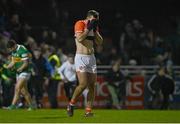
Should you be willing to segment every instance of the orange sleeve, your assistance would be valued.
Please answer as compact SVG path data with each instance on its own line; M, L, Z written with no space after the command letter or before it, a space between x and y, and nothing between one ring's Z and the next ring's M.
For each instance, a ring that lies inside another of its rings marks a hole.
M75 34L81 32L83 32L85 27L85 23L82 21L77 21L75 24L74 28L74 32Z

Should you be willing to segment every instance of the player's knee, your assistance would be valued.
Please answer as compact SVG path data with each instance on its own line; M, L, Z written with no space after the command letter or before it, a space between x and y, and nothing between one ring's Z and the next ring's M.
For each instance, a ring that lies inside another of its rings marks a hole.
M23 93L23 95L28 96L29 95L28 91L24 90Z
M27 94L23 91L21 91L21 94L25 96Z
M85 89L87 85L81 84L83 85L79 85L79 87L81 90L85 90Z
M15 88L15 93L18 94L20 94L20 88L18 87Z

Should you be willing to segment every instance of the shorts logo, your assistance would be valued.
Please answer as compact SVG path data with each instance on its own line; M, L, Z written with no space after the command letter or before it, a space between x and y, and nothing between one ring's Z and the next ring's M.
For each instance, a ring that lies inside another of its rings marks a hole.
M84 70L82 69L85 67L81 66L79 68L80 70Z

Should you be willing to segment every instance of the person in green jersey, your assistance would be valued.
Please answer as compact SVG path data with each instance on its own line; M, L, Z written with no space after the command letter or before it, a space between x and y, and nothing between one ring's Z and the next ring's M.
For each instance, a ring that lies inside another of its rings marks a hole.
M10 105L13 98L14 89L14 85L16 81L16 73L12 70L4 68L2 67L4 66L8 63L10 62L6 61L6 62L3 66L3 62L0 61L0 76L1 80L2 92L2 106L8 106Z
M12 40L9 40L7 44L7 48L9 52L10 52L12 57L11 62L4 68L11 69L12 69L16 71L16 83L14 96L12 102L12 104L7 108L10 109L15 109L18 101L21 94L23 95L26 101L29 106L28 105L28 110L32 110L33 109L31 96L30 95L28 91L27 84L28 81L31 75L31 57L31 53L22 45L17 44L16 41Z

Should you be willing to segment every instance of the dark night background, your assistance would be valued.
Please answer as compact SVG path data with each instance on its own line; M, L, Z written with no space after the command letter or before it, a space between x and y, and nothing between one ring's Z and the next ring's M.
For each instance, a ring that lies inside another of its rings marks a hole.
M136 31L132 34L139 35L147 35L148 45L150 42L150 51L149 56L153 57L154 52L153 51L157 44L156 39L166 41L171 45L171 49L173 49L173 59L176 64L180 64L180 60L178 60L179 38L178 40L179 34L180 24L179 7L178 0L165 0L167 1L159 0L110 0L112 1L106 0L65 0L11 0L13 1L2 0L0 4L0 9L5 18L6 22L1 26L8 31L12 31L11 23L12 15L17 14L20 25L28 25L33 28L29 31L25 32L26 35L22 35L16 36L16 39L21 42L26 42L27 36L32 36L36 41L38 43L46 42L47 41L42 41L43 37L40 37L44 30L52 33L54 31L60 39L55 42L49 41L47 42L63 49L66 51L71 51L75 46L73 41L74 31L73 33L74 24L77 20L81 19L85 19L86 13L88 10L93 9L97 10L100 14L100 31L103 36L105 40L104 47L103 49L106 53L107 49L110 49L116 47L117 51L122 55L124 51L120 47L120 39L125 32L125 28L128 23L132 25L133 21L136 20L143 26L143 32L138 32ZM141 55L141 57L139 61L143 61L144 55ZM142 42L137 37L135 42ZM138 47L133 49L138 52L140 48ZM132 55L133 58L140 55ZM140 64L146 64L148 63L138 62ZM133 44L125 45L126 46L133 46ZM71 38L71 41L67 40ZM162 46L165 45L165 41ZM105 46L111 46L108 48ZM155 64L150 62L149 64ZM159 54L164 54L163 52ZM159 45L158 48L159 51Z
M94 45L95 49L95 55L98 67L102 67L100 70L103 75L108 74L108 68L112 66L116 61L121 63L118 65L122 67L125 65L125 72L129 81L129 71L133 74L142 75L145 77L145 87L150 75L158 73L155 70L158 65L166 66L168 74L177 80L176 93L179 93L180 86L179 75L180 70L173 70L174 68L179 69L180 61L180 9L178 0L0 0L0 66L9 61L6 45L11 38L17 41L18 44L23 44L31 51L33 60L32 61L36 75L40 75L40 78L51 80L52 76L49 71L41 70L42 63L35 61L35 54L37 50L41 53L41 57L45 60L49 58L53 54L57 55L61 63L65 62L69 53L75 54L76 47L74 37L74 26L75 22L86 18L86 14L88 10L94 9L100 13L99 31L103 38L103 45ZM40 89L39 93L44 93L43 88L48 88L46 81L42 81L43 85L35 88L35 91ZM176 110L179 105L179 94L176 94L178 99L174 99L178 101L178 105L174 105ZM50 93L57 94L53 91L58 87L54 85ZM29 81L34 85L37 83L33 81ZM40 82L35 77L34 80ZM7 89L6 93L10 93ZM51 100L55 100L56 96ZM150 97L146 97L146 101ZM37 67L41 68L38 71ZM5 92L5 97L8 96Z
M88 10L93 9L94 9L100 12L101 23L103 28L111 28L113 24L114 23L111 22L115 20L115 16L118 12L122 15L124 19L129 20L136 18L141 20L145 25L158 31L163 34L171 33L177 26L176 22L176 18L179 14L179 7L178 0L124 0L110 0L112 1L106 0L108 1L102 0L79 0L75 1L71 0L57 0L59 11L61 11L65 10L69 12L70 20L68 20L70 25L73 25L75 20L83 18ZM33 24L31 25L50 25L49 21L53 18L52 15L50 8L50 1L46 0L40 1L42 0L28 0L30 1L26 1L26 5L25 9L26 13L26 20L27 20ZM39 18L36 21L35 18Z

